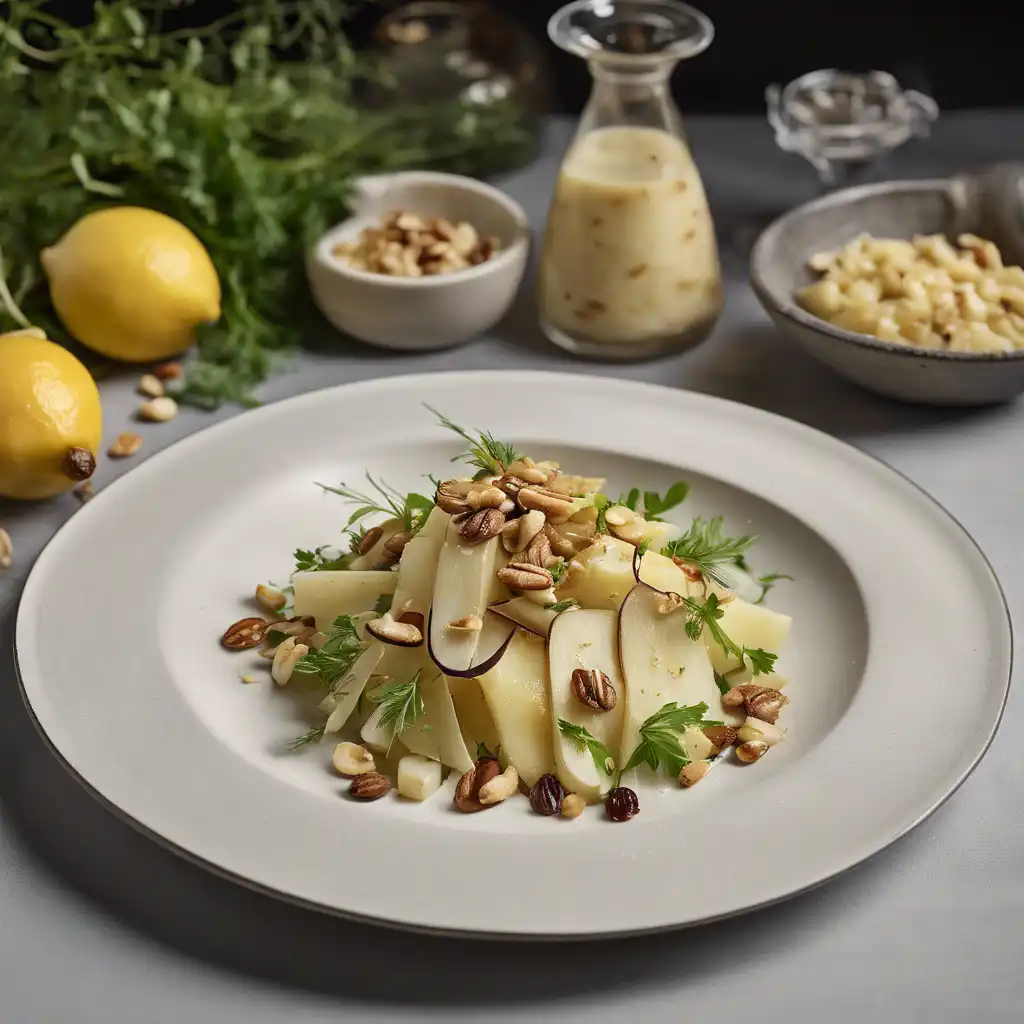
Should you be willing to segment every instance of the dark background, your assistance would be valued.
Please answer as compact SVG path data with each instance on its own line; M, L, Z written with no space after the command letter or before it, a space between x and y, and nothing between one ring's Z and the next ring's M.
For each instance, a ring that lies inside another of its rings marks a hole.
M1024 4L1019 0L865 0L837 4L829 0L698 0L698 5L713 19L718 33L710 49L681 68L673 81L681 107L688 112L764 112L764 87L771 82L784 83L806 71L830 66L859 71L874 68L893 72L903 85L928 91L943 109L1024 105ZM583 62L545 44L554 72L556 102L565 111L578 112L586 98L590 80ZM492 6L516 18L539 40L545 40L546 19L561 5L556 0L491 0ZM379 0L368 4L353 26L357 40L368 41L374 22L382 12L403 5L399 0ZM207 22L238 5L230 0L196 0L184 17ZM64 0L53 5L62 13L82 15L88 0Z

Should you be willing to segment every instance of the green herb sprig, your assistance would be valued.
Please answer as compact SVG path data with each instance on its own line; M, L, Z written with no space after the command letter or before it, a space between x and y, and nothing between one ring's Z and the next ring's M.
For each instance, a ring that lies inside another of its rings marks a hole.
M490 432L473 433L456 424L432 407L425 404L426 408L437 417L441 425L447 429L456 433L469 443L469 450L452 458L452 462L463 462L476 468L480 475L502 475L506 467L521 457L513 446L497 440Z
M560 734L567 737L577 748L581 752L589 752L598 771L606 775L611 775L615 768L615 760L612 751L603 743L591 734L586 728L563 719L558 719L558 726Z
M347 20L364 4L356 0L245 0L232 15L202 25L202 4L179 0L118 0L78 5L93 14L89 22L66 23L53 14L48 0L7 0L0 8L0 134L6 155L0 162L0 250L3 254L0 331L24 319L44 328L55 341L71 340L53 309L38 256L85 214L112 203L147 206L178 219L197 235L209 252L221 278L223 315L217 323L199 329L197 355L175 397L208 409L228 401L255 405L255 389L318 321L308 297L303 256L316 238L348 214L353 181L363 174L426 166L482 176L516 163L531 149L516 101L410 102L399 96L376 56L356 53L346 33ZM382 97L372 108L358 101L367 84Z
M627 772L645 763L656 772L660 766L676 776L690 761L679 737L688 726L710 727L723 725L721 721L710 720L703 718L709 709L705 702L685 707L675 703L668 703L643 722L639 730L640 741L622 771Z
M768 594L778 582L784 580L791 581L795 578L789 575L777 572L771 572L758 577L757 582L763 590L755 603L759 604L763 604Z
M350 532L354 526L369 515L380 514L400 520L403 530L414 535L423 525L434 507L434 502L426 496L413 492L403 494L382 480L376 480L367 471L366 476L376 495L357 490L342 483L336 486L317 484L322 490L342 497L349 501L357 503L358 507L349 516L345 531Z
M371 699L380 708L377 723L382 730L392 730L393 738L401 735L420 717L424 714L424 705L420 691L420 682L421 672L417 672L409 681L391 683L382 687Z
M332 557L329 553L334 550L329 544L312 550L304 549L297 549L294 554L295 564L294 573L314 571L335 571L347 569L353 557L348 554Z
M293 751L297 751L315 743L320 743L326 732L326 726L322 725L311 728L306 732L291 741L288 745L289 750Z
M703 630L706 628L711 638L723 651L734 656L744 663L749 664L753 675L771 672L778 655L761 650L738 646L723 630L719 621L724 616L724 610L716 595L712 593L703 601L690 597L682 598L687 611L686 632L690 639L695 641L699 640Z
M728 586L730 581L728 575L720 569L723 564L731 562L735 564L757 540L756 536L727 537L722 534L723 518L718 516L708 520L696 516L687 532L664 547L661 552L667 557L676 557L695 566L708 577L722 586Z
M360 639L355 620L352 616L339 616L334 621L324 644L317 650L311 650L296 662L294 671L301 674L316 675L322 687L330 693L334 692L350 671L355 661L366 648L366 644Z
M578 601L573 598L569 598L544 605L545 609L556 613L560 613L578 607Z

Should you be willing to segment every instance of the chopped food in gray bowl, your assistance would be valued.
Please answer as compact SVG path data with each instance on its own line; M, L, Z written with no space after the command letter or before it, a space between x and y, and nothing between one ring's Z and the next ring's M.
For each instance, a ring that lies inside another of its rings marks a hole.
M1002 352L964 352L887 342L834 325L800 307L795 293L818 278L808 265L811 255L838 249L863 233L879 239L910 239L917 235L943 234L953 242L962 234L973 234L996 243L1007 265L1024 263L1024 169L1019 165L1003 164L949 179L886 182L842 190L812 201L780 217L761 234L751 254L750 280L757 297L778 328L811 355L866 389L909 402L950 406L984 405L1009 400L1024 392L1024 349Z

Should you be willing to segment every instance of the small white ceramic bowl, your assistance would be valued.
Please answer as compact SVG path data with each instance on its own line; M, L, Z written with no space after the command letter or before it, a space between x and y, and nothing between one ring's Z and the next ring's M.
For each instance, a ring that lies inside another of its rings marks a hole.
M307 273L315 301L328 320L341 331L363 341L391 349L419 351L447 348L473 339L497 323L510 308L525 272L531 235L525 212L515 201L495 187L464 176L428 171L408 171L362 178L355 184L354 216L327 231L312 248L307 261ZM494 235L501 241L500 249L485 263L448 274L415 278L394 277L353 269L330 253L340 242L355 242L364 228L378 225L384 215L397 208L421 215L471 223L482 236Z

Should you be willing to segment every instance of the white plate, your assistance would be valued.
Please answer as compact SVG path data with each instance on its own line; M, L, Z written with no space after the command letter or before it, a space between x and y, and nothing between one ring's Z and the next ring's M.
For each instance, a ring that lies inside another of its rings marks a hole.
M992 571L970 538L936 503L886 466L819 432L755 409L696 394L594 377L506 372L392 378L313 393L252 412L190 437L143 464L80 510L41 554L26 587L17 622L17 656L28 705L55 752L92 792L175 850L244 883L317 908L419 929L536 937L603 936L690 925L776 901L828 879L886 847L932 812L972 770L993 737L1007 693L1011 640L1006 606ZM292 549L337 540L347 507L311 482L356 481L366 466L398 486L424 485L423 472L444 472L458 440L437 426L424 400L456 420L609 479L611 492L636 484L661 489L682 476L694 484L685 514L725 514L728 528L762 534L754 565L797 577L773 591L771 602L796 620L784 663L791 681L787 741L754 766L723 765L692 791L643 789L641 815L627 824L610 824L596 808L574 822L537 817L522 798L480 815L459 815L443 795L423 805L391 798L368 805L352 803L328 768L329 744L296 756L284 744L306 725L291 695L269 683L243 686L238 677L257 659L221 650L217 636L250 607L244 600L256 582L286 576Z

